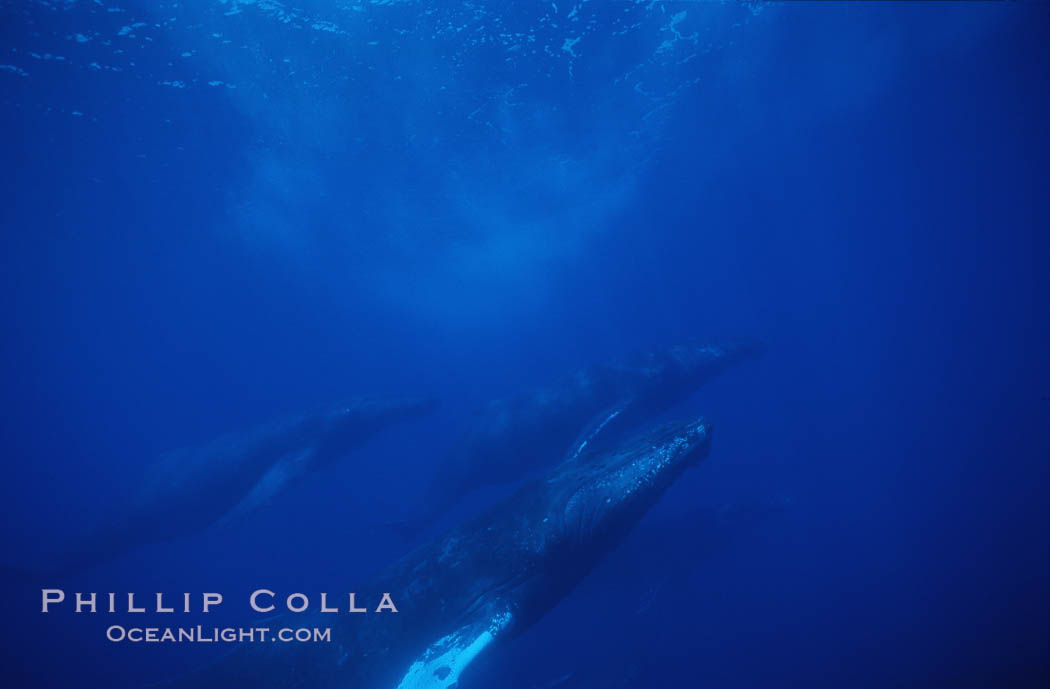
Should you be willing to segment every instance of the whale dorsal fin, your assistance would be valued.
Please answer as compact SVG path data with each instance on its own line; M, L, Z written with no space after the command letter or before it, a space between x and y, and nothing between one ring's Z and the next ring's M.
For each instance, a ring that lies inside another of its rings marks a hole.
M477 656L493 643L509 625L512 619L511 613L506 610L466 625L434 642L411 664L396 689L456 689L461 673Z

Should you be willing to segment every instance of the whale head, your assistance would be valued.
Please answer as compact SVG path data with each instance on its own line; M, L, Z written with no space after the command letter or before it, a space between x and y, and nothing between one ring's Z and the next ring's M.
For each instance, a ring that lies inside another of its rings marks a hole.
M322 451L329 454L341 452L358 445L373 434L397 423L429 414L438 408L439 402L436 398L420 397L358 397L327 407L316 416L320 426L315 428L320 439Z
M399 421L431 413L439 407L439 401L432 397L399 397L363 396L354 398L332 405L323 412L326 424L333 430L347 425L375 421Z
M624 418L646 418L655 413L660 413L687 399L710 380L733 366L748 360L760 358L766 352L766 344L757 340L735 339L736 340L697 341L680 343L672 346L632 355L614 367L622 377L632 382L629 398L634 400L633 408L629 408Z
M661 426L631 443L611 451L587 457L577 463L567 462L554 480L562 485L564 503L560 511L565 541L576 547L592 544L599 545L606 539L617 539L637 521L689 467L697 463L707 455L712 428L703 418L691 422Z
M656 354L658 358L663 357L665 365L686 375L701 373L706 376L711 372L711 367L716 364L720 367L726 367L763 356L768 348L763 341L752 339L726 339L707 342L693 342L676 345Z
M508 516L512 535L503 542L516 544L513 550L500 543L495 549L504 551L496 556L515 562L516 571L509 580L513 582L515 605L515 631L526 628L565 595L613 548L684 473L708 454L711 426L702 418L689 422L662 426L619 448L566 461L549 474L521 492L520 499L510 501L516 516Z

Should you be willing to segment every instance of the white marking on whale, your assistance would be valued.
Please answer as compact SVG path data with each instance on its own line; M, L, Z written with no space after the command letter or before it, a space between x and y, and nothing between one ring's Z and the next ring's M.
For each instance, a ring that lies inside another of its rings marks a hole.
M493 618L488 626L479 633L477 625L468 625L440 639L429 647L411 666L396 689L448 689L456 686L463 671L477 656L495 640L500 631L507 627L511 619L510 613L504 613Z

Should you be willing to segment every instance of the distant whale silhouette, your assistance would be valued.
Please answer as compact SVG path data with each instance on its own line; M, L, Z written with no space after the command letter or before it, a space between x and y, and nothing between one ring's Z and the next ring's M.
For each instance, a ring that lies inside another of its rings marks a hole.
M468 431L460 438L455 449L437 465L423 501L425 512L421 517L389 525L410 536L429 525L475 489L514 482L560 458L592 450L615 439L623 430L637 428L688 398L713 377L740 362L763 355L766 347L761 343L741 340L712 343L682 344L633 356L623 361L585 368L549 386L490 402L476 413Z
M127 503L110 510L113 515L61 552L58 564L34 578L60 579L79 573L148 543L180 537L204 530L210 525L243 517L310 473L353 450L379 431L399 422L432 411L437 405L436 400L412 398L390 399L362 397L318 411L302 414L244 432L227 434L202 447L187 448L171 452L147 469L147 475Z
M410 553L366 587L363 600L377 600L386 592L396 601L398 613L284 615L266 620L270 627L331 627L330 643L246 643L220 661L177 681L174 686L202 689L248 686L258 689L452 689L464 671L479 654L527 629L558 603L662 496L686 470L706 456L710 440L710 427L702 420L665 426L617 450L590 454L566 461L478 517Z

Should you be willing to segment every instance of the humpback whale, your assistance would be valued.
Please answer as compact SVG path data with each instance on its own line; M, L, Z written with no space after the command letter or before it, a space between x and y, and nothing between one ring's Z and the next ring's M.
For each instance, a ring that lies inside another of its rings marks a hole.
M287 615L268 620L272 629L284 625L331 627L331 643L247 643L214 664L166 686L209 688L244 686L266 689L452 689L477 655L525 630L555 606L628 531L684 472L707 455L711 429L702 418L691 422L664 426L618 449L583 456L564 462L482 514L403 557L366 587L368 600L388 592L397 603L398 612L361 615Z
M202 447L185 448L167 454L146 470L146 475L127 502L114 506L111 516L63 550L56 565L47 571L47 577L61 579L88 569L151 542L185 536L205 529L210 525L242 517L315 470L345 455L385 427L432 411L438 404L433 399L360 397L313 412L301 414L243 432L227 434Z
M622 361L586 367L551 385L490 402L477 412L467 432L462 435L452 452L437 466L423 501L426 512L417 520L399 522L392 525L409 534L423 525L430 524L475 489L514 482L557 459L597 449L628 429L636 428L688 398L708 381L734 364L763 355L766 347L760 342L738 340L692 344L681 344L632 356Z

